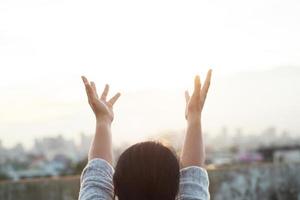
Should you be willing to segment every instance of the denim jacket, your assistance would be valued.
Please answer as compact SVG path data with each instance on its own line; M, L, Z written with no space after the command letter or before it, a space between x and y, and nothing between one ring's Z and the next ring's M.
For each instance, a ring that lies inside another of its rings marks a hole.
M81 177L80 191L79 196L79 200L113 200L113 181L112 181L114 170L112 166L106 161L102 159L97 158L89 161L87 165L83 171ZM208 188L209 184L208 175L205 169L195 166L184 168L180 170L180 179L179 192L177 196L176 200L209 200L210 199Z

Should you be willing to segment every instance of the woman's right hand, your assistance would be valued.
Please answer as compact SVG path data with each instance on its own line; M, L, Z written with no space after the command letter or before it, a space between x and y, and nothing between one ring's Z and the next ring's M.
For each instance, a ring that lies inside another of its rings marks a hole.
M106 99L109 91L109 85L105 85L105 87L102 93L101 97L98 96L96 86L94 82L89 82L87 78L83 76L82 75L82 79L84 83L88 99L88 101L96 117L97 122L105 122L110 123L112 122L114 117L113 108L114 103L117 101L120 96L120 93L115 94L111 99L107 101Z
M195 122L200 121L201 117L201 115L205 101L208 91L210 84L212 72L211 68L207 73L207 75L204 84L202 88L201 87L200 77L197 75L194 80L194 90L192 95L190 96L187 90L185 93L186 103L186 105L185 116L188 122Z

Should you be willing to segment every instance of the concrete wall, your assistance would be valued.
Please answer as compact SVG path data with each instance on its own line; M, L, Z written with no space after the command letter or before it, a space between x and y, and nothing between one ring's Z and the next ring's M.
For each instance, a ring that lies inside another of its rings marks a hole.
M227 169L221 170L211 171L209 175L210 176L211 186L210 188L213 199L218 200L228 199L233 200L300 200L300 163L291 163L289 164L267 164L255 166L251 166Z
M79 176L74 176L76 177L71 177L55 179L38 179L29 181L7 182L0 182L0 200L73 200L78 199L79 183Z
M211 199L214 200L292 200L300 200L300 164L293 163L289 164L270 164L256 165L240 167L236 167L228 169L211 170L209 171L210 181ZM39 179L32 181L8 182L4 182L0 183L0 200L31 200L35 199L44 200L74 200L78 198L79 182L79 176L71 177L56 179Z

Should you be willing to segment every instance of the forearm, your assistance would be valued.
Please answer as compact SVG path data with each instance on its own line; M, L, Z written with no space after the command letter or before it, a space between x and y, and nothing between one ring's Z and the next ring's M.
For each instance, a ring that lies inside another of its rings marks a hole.
M96 119L96 129L95 134L93 138L88 157L89 160L96 158L100 158L105 160L111 164L113 159L112 150L111 128L111 124L113 120L114 116L113 111L113 106L120 96L120 93L115 94L113 97L108 100L106 99L109 91L109 86L107 83L100 97L97 92L96 86L94 82L89 82L86 77L82 76L82 80L85 86L89 104L94 112Z
M187 128L184 142L181 157L181 161L182 167L195 166L199 166L203 167L205 162L205 151L203 137L201 123L201 117L197 118L198 119L188 120L187 121Z
M111 164L112 164L113 157L112 152L112 148L111 129L111 122L103 121L97 121L96 124L96 129L89 152L88 160L89 159L90 160L96 158L100 158L105 160Z

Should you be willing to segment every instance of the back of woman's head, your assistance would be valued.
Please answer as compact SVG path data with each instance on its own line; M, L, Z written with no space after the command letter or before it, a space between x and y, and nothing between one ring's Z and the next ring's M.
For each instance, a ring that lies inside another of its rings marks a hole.
M128 148L120 157L117 163L113 180L114 181L115 193L119 200L174 200L178 191L179 185L179 163L175 154L168 148L157 142L142 142L134 145Z

